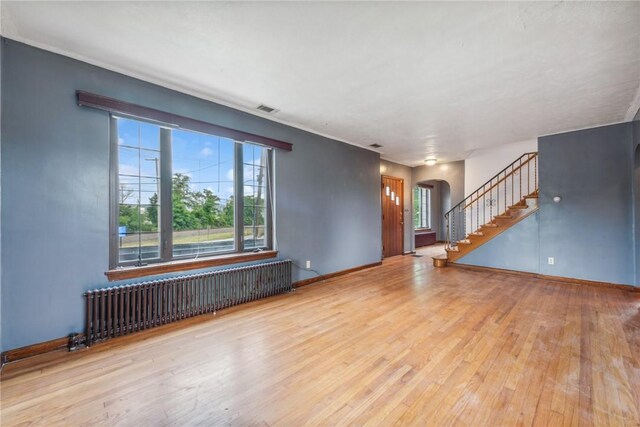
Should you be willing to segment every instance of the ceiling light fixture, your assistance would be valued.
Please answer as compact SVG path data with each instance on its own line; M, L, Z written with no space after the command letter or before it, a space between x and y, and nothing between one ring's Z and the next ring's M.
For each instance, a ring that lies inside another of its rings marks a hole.
M426 165L428 166L432 166L436 164L437 160L434 158L429 158L425 160Z

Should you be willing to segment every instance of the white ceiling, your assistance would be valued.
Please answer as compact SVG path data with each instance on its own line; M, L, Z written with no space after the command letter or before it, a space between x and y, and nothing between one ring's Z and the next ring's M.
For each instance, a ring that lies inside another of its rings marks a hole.
M357 145L381 144L382 157L415 166L432 154L442 161L464 158L472 150L570 130L630 120L640 102L640 3L585 3L579 2L525 3L374 3L363 2L291 3L69 2L2 2L2 35L70 56ZM272 117L254 110L262 102L281 110Z

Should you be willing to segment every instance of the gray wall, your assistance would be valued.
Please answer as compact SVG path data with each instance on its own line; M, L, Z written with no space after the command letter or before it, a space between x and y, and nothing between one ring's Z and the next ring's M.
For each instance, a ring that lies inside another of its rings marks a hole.
M292 142L293 152L277 152L275 161L277 238L281 257L290 257L301 266L307 259L312 261L312 268L323 274L380 261L381 234L378 154L283 125L9 40L2 50L2 144L1 151L2 195L1 231L2 247L2 346L4 350L65 336L69 332L82 330L84 313L82 295L85 290L105 285L104 271L108 269L108 181L108 115L103 112L76 106L75 91L81 89L246 131ZM316 273L295 269L293 280L311 277Z
M453 162L429 167L423 166L413 168L385 160L380 160L380 175L388 175L404 179L404 189L405 193L404 208L405 221L404 228L404 252L415 251L415 242L413 224L413 188L419 183L428 183L435 186L432 196L432 229L436 231L438 240L443 240L444 218L443 214L451 208L451 187L455 188L456 204L464 197L464 161Z
M539 263L538 218L539 212L536 212L467 255L459 259L457 263L535 273L539 273Z
M440 164L432 166L424 166L414 167L412 171L412 179L413 185L430 180L442 180L447 182L450 187L450 194L451 206L454 206L464 199L464 161L453 162Z
M539 139L539 161L540 207L539 217L540 239L540 274L625 284L635 284L633 235L632 182L633 159L631 147L632 129L631 123L614 125L543 137ZM554 203L552 199L556 194L562 197L561 203ZM548 265L547 260L552 255L555 259L555 265Z
M436 232L436 240L443 240L443 224L442 224L445 205L443 203L443 186L448 186L448 184L443 181L430 180L422 183L434 186L431 192L431 208L430 217L431 229Z
M442 211L440 224L441 230L440 240L445 240L446 226L445 214L454 206L452 203L451 191L451 187L447 181L443 181L441 185L441 191Z
M444 214L458 203L464 199L464 187L465 165L465 161L458 161L454 162L438 164L432 166L424 166L414 167L412 171L412 181L414 186L421 182L425 182L434 180L439 181L445 181L448 185L442 185L441 190L442 210L443 214L439 223L440 233L436 236L440 240L444 240L443 230L445 230L444 219Z
M640 188L640 172L633 177L633 148L639 143L633 139L631 122L539 138L539 161L540 209L537 214L524 220L496 238L461 259L461 263L537 273L541 274L630 285L637 284L639 246L638 239L640 201L635 193L636 217L634 221L633 182ZM557 194L563 199L555 204L552 199ZM554 265L548 265L548 257L555 257Z
M635 264L636 286L640 286L640 110L638 110L632 123L633 131L633 138L632 145L634 153L634 175L633 179L634 191L634 207L635 229L634 233L635 243Z
M400 164L385 160L380 160L380 174L404 179L404 205L403 209L404 213L404 251L409 252L414 250L413 224L412 183L412 168Z

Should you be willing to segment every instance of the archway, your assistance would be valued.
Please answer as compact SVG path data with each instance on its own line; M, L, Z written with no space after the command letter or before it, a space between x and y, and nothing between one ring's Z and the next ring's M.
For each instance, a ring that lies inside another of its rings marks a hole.
M414 185L412 193L412 199L414 246L416 250L444 240L446 227L445 229L444 215L451 207L451 185L445 180L433 179L418 182ZM442 249L440 252L444 253Z

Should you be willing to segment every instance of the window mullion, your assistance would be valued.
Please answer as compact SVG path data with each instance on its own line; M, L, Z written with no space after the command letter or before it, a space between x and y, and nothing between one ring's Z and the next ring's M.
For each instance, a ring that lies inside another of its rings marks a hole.
M422 188L422 217L423 227L426 228L427 226L427 221L426 217L427 213L427 193L428 189Z
M172 200L172 134L171 129L161 128L160 135L160 193L159 197L160 219L159 228L161 249L160 247L161 260L166 261L173 259L173 223Z
M274 189L273 186L274 179L272 175L273 173L273 150L266 150L266 191L265 198L266 202L265 205L266 209L265 216L265 246L268 248L273 248L273 221L274 217L273 194Z
M116 117L110 116L110 147L109 153L110 159L109 173L110 185L110 236L109 243L110 247L109 254L109 267L112 269L117 267L119 262L119 208L118 165L119 161L118 146L118 125Z
M234 209L235 212L234 235L236 251L241 252L244 250L244 176L243 172L244 168L243 161L243 147L241 143L237 142L235 144L234 169L234 200L235 204Z
M427 198L426 207L427 205L426 212L426 219L427 227L431 229L431 189L428 189L426 195L426 200Z

